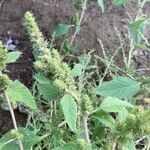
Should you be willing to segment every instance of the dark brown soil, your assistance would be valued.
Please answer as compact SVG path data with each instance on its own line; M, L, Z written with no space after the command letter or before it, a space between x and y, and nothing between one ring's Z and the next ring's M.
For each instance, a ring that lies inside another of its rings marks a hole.
M27 36L26 38L26 33L22 25L22 21L25 11L31 11L36 17L40 27L44 34L48 36L53 30L56 25L60 23L66 23L70 21L70 17L75 14L74 1L72 0L0 0L1 5L0 12L0 40L6 41L5 40L7 37L7 32L10 31L15 35L20 42L20 45L17 47L19 51L23 52L21 59L14 64L9 65L6 71L12 79L18 79L27 86L31 88L32 82L33 67L32 62L32 54L30 46L30 41L29 43ZM108 54L112 54L119 44L114 27L115 27L121 32L125 35L125 30L124 25L126 24L126 20L123 20L126 18L125 9L124 7L118 7L112 4L112 0L107 0L105 3L106 8L104 14L102 14L95 0L89 0L89 5L88 3L87 9L85 13L85 19L83 20L81 32L77 37L74 44L77 44L78 53L82 53L83 49L89 51L93 49L96 51L95 53L100 56L102 55L102 51L97 39L101 39ZM2 134L12 128L12 125L9 113L2 110L0 110L1 119L0 124L0 133ZM25 115L17 113L17 119L20 125L24 125ZM148 64L145 66L150 68L150 63L145 56L142 65ZM134 15L136 8L134 5L127 7ZM122 60L122 56L120 55L117 63L121 66L123 65ZM149 4L145 10L150 17ZM147 31L147 36L150 40L149 28Z
M1 117L0 122L0 137L5 133L9 131L11 128L12 130L13 125L9 111L5 111L1 109L0 110L0 119ZM26 121L28 120L26 120L27 116L26 115L21 113L17 111L15 111L15 114L17 122L19 127L22 126L22 127L26 125Z

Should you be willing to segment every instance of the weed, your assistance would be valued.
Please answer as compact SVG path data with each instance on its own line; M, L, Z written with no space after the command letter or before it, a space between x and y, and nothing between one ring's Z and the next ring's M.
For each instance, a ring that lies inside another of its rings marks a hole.
M149 107L139 106L136 105L136 100L146 94L149 94L149 89L150 81L148 77L138 77L133 66L133 57L137 47L144 47L148 48L149 43L144 36L145 25L147 25L148 19L145 15L142 10L147 0L139 0L140 10L137 14L136 18L132 18L128 13L130 20L130 25L128 28L128 39L130 43L127 55L124 46L124 41L121 36L119 31L115 28L120 44L112 56L107 56L103 43L100 39L98 40L103 52L103 57L95 57L96 64L92 64L92 52L79 56L73 64L64 61L59 50L54 49L54 42L55 38L63 36L69 32L70 28L75 27L75 31L71 39L65 38L62 48L72 49L76 37L79 32L80 28L85 12L88 1L76 0L75 7L81 11L81 15L77 14L73 20L73 24L59 24L53 34L51 43L45 38L39 28L35 18L31 12L26 12L23 24L26 29L32 44L33 53L35 62L34 61L35 72L34 76L35 82L31 93L29 89L18 80L12 81L7 75L3 73L7 64L15 62L21 54L20 52L8 52L0 42L0 91L2 96L2 100L7 102L14 126L14 129L2 136L0 140L0 149L5 150L10 150L14 149L27 150L31 149L38 150L49 149L64 150L86 150L95 150L100 149L104 150L127 149L135 150L137 145L142 141L145 143L143 149L148 150L150 146L149 138L150 132L150 111ZM28 116L28 121L25 128L18 128L13 109L20 103L25 104ZM125 68L120 68L115 62L115 57L121 49ZM99 71L99 68L97 64L100 60L106 66L102 75ZM119 5L126 4L129 0L114 0L113 2ZM98 3L104 14L104 4L102 0L97 0ZM110 75L110 81L105 81L106 75ZM93 80L93 75L99 76Z

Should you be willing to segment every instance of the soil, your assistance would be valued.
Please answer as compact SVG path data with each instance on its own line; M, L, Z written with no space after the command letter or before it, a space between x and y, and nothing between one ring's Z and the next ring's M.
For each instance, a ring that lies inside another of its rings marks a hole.
M9 65L6 71L13 80L18 79L28 87L32 87L33 61L31 46L25 31L22 25L22 20L24 15L26 11L31 11L36 17L40 27L44 34L48 37L52 32L57 24L62 23L67 23L70 21L70 17L75 14L74 1L72 0L0 0L0 36L0 40L6 42L7 35L8 31L12 32L20 43L17 49L23 53L21 58L14 64ZM100 56L102 55L102 51L98 41L99 38L103 42L106 53L111 55L114 51L119 45L119 41L114 28L115 27L124 35L126 34L125 25L128 23L124 19L126 18L125 9L128 9L133 15L137 8L134 4L126 8L122 6L116 6L112 4L112 0L107 0L105 3L105 12L106 13L102 14L100 9L97 4L96 0L90 0L88 4L87 8L85 12L85 16L81 27L81 31L75 40L74 44L77 45L77 54L81 53L85 50L89 51L94 49L96 54ZM2 134L8 131L12 128L12 124L10 118L9 112L7 112L0 110L1 119L0 124L0 133ZM146 54L141 53L137 58L140 63L140 67L150 67L150 60L147 56L147 52ZM16 112L18 122L22 125L24 125L26 115ZM119 55L117 62L121 67L123 65L122 60L122 55ZM150 5L149 3L145 9L146 13L150 16ZM150 28L148 28L147 33L147 37L150 41ZM142 60L140 56L140 55L142 55ZM150 72L145 72L149 74Z
M13 126L13 125L9 111L5 111L1 109L0 110L0 119L1 117L0 122L0 137L14 127ZM25 114L21 113L20 112L16 110L15 112L15 116L19 127L24 127L26 124L27 118L26 120L27 116Z

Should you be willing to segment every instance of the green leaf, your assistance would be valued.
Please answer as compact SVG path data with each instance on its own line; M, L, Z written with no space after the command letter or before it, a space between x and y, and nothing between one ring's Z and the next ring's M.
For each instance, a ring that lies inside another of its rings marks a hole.
M122 150L136 150L135 145L133 140L129 140L127 141L126 142L122 147Z
M100 7L102 11L103 14L104 12L104 4L103 0L97 0L98 4Z
M140 43L142 38L143 33L144 35L144 30L146 26L148 23L148 19L146 17L142 17L138 19L139 20L133 21L130 25L129 30L131 38L132 38L134 43Z
M39 73L38 73L33 76L36 81L41 84L45 84L50 82L50 80L46 78L43 74Z
M63 112L65 117L65 119L67 122L67 123L72 131L75 132L76 130L77 114L77 105L74 99L71 95L67 94L65 94L61 100L61 103L60 101L62 108Z
M19 128L19 132L23 135L23 145L25 150L31 150L32 146L36 144L38 142L44 138L42 137L40 137L35 134L35 132L29 130L24 128ZM14 138L12 136L11 133L11 132L6 133L5 136L4 134L0 140L0 150L20 150L19 147L19 146L16 140L15 139L11 141L13 142L9 141Z
M145 44L138 43L134 43L134 45L135 49L139 49L142 50L140 49L147 50L149 49L147 45Z
M60 95L60 93L56 87L51 83L46 83L48 84L37 84L37 87L39 92L45 100L50 101L58 99L58 98Z
M126 77L118 77L110 81L106 82L104 82L101 86L94 89L95 93L102 96L107 97L116 97L122 99L129 99L131 98L136 94L140 87L140 83L136 81Z
M39 56L41 55L41 51L38 49L34 49L32 52L33 56L36 61L40 59Z
M107 112L101 111L99 112L97 112L94 116L96 115L96 118L104 125L109 128L114 130L116 127L115 121L113 117L109 114Z
M76 142L70 142L68 143L63 145L57 148L53 149L54 150L76 150L80 149L80 145Z
M55 35L55 37L61 37L62 35L66 35L69 31L70 27L72 27L72 25L64 24L59 24L55 29L54 31Z
M78 63L77 65L76 63L74 67L71 71L71 73L73 77L75 77L80 76L84 67L82 64Z
M41 74L36 74L34 77L38 83L37 86L37 90L38 88L39 93L45 100L50 101L58 99L58 97L59 97L61 93L60 92L46 77Z
M113 0L113 3L118 5L122 5L127 3L128 2L130 1L128 0Z
M16 52L11 52L7 53L7 63L12 63L16 62L18 58L19 58L22 53L18 51L14 51Z
M76 25L76 32L79 33L81 29L80 25Z
M92 140L97 141L99 141L105 139L105 128L99 125L99 126L94 127L92 135Z
M26 104L26 105L32 109L36 109L36 107L37 109L36 104L33 97L31 93L26 86L21 83L20 81L16 80L15 80L10 87L8 87L6 91L10 99L14 102L22 102Z
M125 101L119 99L115 97L108 97L106 98L102 101L102 102L100 106L100 109L105 111L108 112L118 112L126 108L127 107L135 107L133 105Z
M118 112L118 117L117 118L120 122L124 122L126 119L128 115L129 114L127 109L124 109Z

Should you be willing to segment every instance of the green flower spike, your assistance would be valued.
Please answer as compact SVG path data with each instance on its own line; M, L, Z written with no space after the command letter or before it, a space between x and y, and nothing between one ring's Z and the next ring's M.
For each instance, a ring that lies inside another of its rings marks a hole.
M0 42L0 71L2 71L6 66L7 55L7 51L5 47L3 45L1 41Z
M71 70L67 64L61 61L60 55L57 50L48 48L48 42L46 41L37 24L34 17L33 16L30 12L28 12L25 14L24 25L27 30L29 36L32 43L33 50L37 50L40 51L39 59L35 62L35 68L39 71L43 73L44 73L45 76L51 80L56 87L61 90L67 92L69 91L71 93L77 93L75 83L73 78L71 74Z

